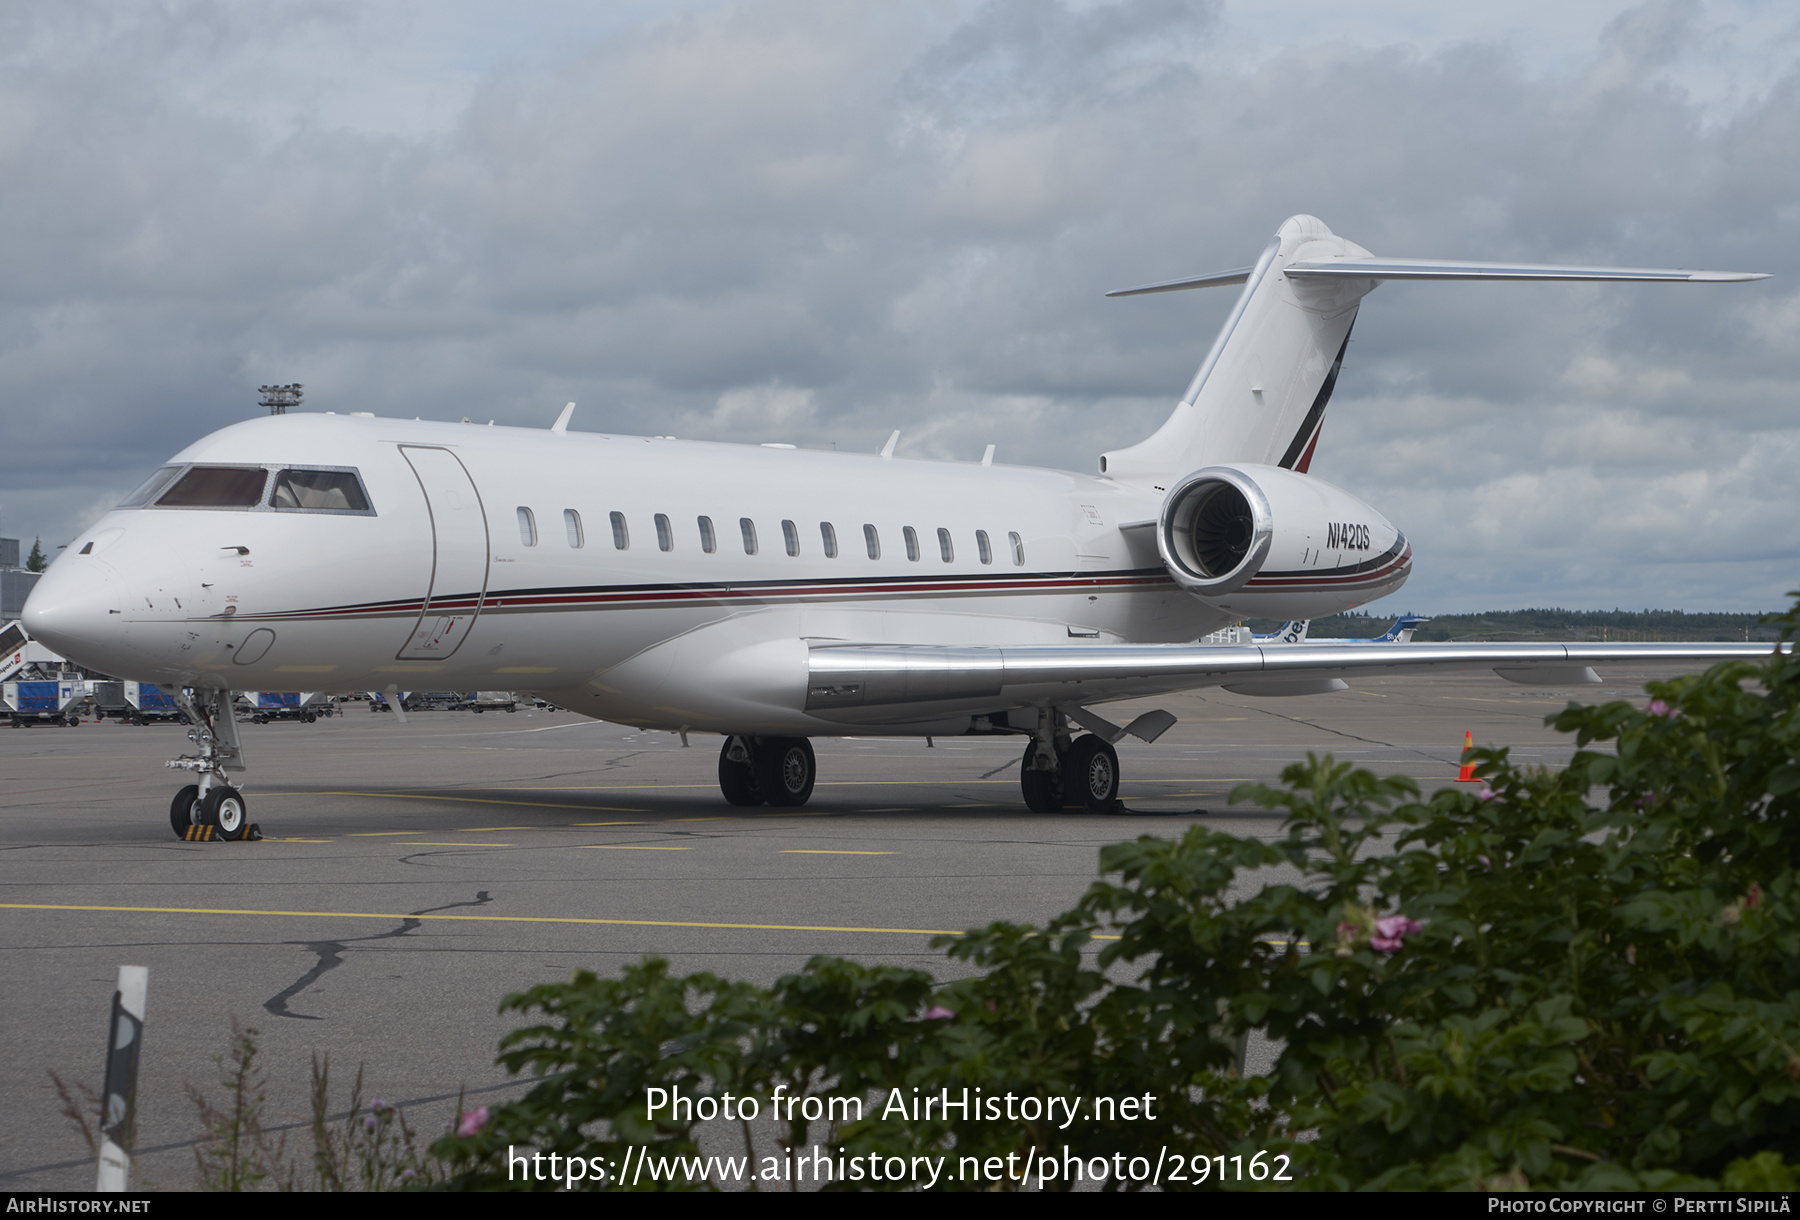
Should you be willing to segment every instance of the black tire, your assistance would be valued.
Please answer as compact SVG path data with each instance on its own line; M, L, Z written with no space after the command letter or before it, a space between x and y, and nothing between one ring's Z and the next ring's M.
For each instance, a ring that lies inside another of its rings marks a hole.
M757 787L754 769L750 763L733 761L729 756L733 738L727 738L720 754L718 772L721 791L730 805L743 807L762 805L763 799Z
M171 803L170 814L171 826L178 838L185 838L188 828L199 824L199 790L197 785L190 784L180 789Z
M218 838L227 841L236 841L243 837L248 826L247 805L243 796L239 791L228 785L220 785L211 789L201 803L200 815L204 824L210 825L216 828Z
M1111 813L1118 804L1119 766L1116 752L1110 743L1090 733L1077 738L1064 758L1062 771L1065 800L1070 804L1079 804L1089 813Z
M797 807L806 804L813 792L816 776L816 758L808 738L767 738L757 742L753 755L757 787L772 807Z
M1021 786L1026 805L1033 813L1059 813L1063 804L1063 778L1060 769L1033 769L1031 765L1037 744L1033 742L1027 748L1021 765Z

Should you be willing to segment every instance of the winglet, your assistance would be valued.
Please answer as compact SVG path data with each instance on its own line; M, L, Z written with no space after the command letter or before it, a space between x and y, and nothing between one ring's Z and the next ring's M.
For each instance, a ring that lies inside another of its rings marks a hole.
M565 406L557 419L550 429L553 434L560 435L566 434L568 424L576 405L574 402L569 402Z
M893 455L901 434L899 430L894 430L880 452L879 456L884 459L891 459Z

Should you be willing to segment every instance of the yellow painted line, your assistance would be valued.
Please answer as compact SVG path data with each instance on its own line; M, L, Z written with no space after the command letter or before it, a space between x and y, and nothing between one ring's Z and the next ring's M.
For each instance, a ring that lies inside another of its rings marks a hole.
M452 828L458 832L479 833L486 833L525 830L537 829L529 826L505 826L503 827L471 828Z
M683 822L704 822L726 820L735 820L735 815L723 815L725 816L684 818L674 819L672 821Z
M369 832L350 832L349 837L378 837L391 836L414 835L427 832L423 830L413 831Z
M620 826L625 826L642 825L642 822L632 821L622 821L620 822L601 822L581 823L571 824L572 826L583 827Z
M451 795L352 791L322 791L317 793L299 792L263 792L258 794L258 799L267 799L275 797L293 797L331 795L368 798L424 800L557 809L567 811L578 811L584 808L611 811L605 807L577 806L556 803L512 801L462 797ZM615 810L626 812L638 812L635 810Z
M898 854L892 851L835 850L817 849L785 849L779 854L834 854L875 856L879 855Z
M761 930L926 935L963 935L958 930L841 926L784 925L769 924L528 916L389 913L277 910L182 908L52 904L0 903L0 909L118 913L176 914L227 916L259 916L481 922L687 928L732 930Z
M1016 784L1018 779L930 780L898 781L818 781L814 787L953 786L967 784ZM512 791L613 791L701 789L717 791L717 784L649 784L582 786L530 786L507 790ZM377 794L344 793L339 795L383 795Z
M272 842L301 843L319 844L331 842L333 840L325 839L291 838L271 838L264 840Z
M584 849L609 850L640 850L663 851L685 851L691 848L682 846L635 845L576 845Z
M435 842L410 840L406 846L436 846L459 847L513 847L513 844L472 842L468 841L452 842Z

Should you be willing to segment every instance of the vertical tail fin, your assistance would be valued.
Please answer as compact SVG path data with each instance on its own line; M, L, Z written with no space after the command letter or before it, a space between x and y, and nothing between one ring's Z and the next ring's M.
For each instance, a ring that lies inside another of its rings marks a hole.
M1254 267L1109 293L1124 296L1242 283L1240 297L1179 404L1157 432L1141 443L1102 455L1101 473L1162 489L1171 479L1211 464L1263 464L1307 471L1362 297L1383 280L1470 280L1724 283L1769 278L1763 273L1491 263L1382 258L1335 234L1315 216L1295 215L1284 222Z
M1361 298L1375 286L1375 279L1311 279L1286 275L1288 264L1371 257L1367 250L1335 235L1315 217L1299 215L1285 221L1252 269L1108 294L1118 296L1239 282L1244 285L1238 301L1174 412L1157 432L1139 444L1103 455L1102 472L1127 481L1157 483L1203 466L1222 463L1279 465L1304 472L1309 463Z

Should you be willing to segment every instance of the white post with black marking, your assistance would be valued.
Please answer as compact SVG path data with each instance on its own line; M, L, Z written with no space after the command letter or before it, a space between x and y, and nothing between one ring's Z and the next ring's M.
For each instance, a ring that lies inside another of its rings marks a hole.
M135 1135L135 1096L139 1059L142 1042L147 985L147 967L121 965L112 1006L104 1084L97 1191L122 1192L126 1190Z

